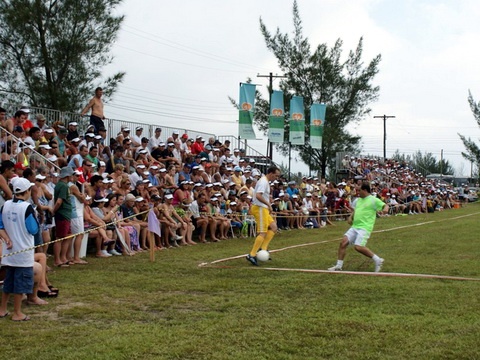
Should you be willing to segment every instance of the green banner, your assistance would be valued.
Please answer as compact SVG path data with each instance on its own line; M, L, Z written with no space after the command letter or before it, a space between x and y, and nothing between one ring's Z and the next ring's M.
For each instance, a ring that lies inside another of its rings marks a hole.
M284 143L284 128L285 116L284 111L283 92L275 89L272 93L271 97L269 123L269 131L268 133L269 141L273 143Z
M246 110L240 110L239 113L239 136L243 139L247 139L249 140L256 139L256 136L253 127L253 112Z
M304 110L303 97L297 96L293 96L290 102L290 133L289 140L292 145L305 145L305 125Z
M275 116L271 115L270 117L269 115L269 128L268 137L270 142L275 143L283 143L284 141L284 120L285 122L284 116Z
M316 103L311 106L310 117L310 143L311 147L317 149L321 149L323 137L324 123L325 125L326 104L320 104Z
M255 96L255 85L251 84L241 83L240 86L239 118L239 136L244 139L256 139L256 136L253 127L254 108Z

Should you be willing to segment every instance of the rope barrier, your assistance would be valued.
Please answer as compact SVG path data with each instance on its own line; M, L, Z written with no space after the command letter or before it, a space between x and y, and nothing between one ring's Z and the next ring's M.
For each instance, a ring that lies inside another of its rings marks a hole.
M127 217L107 223L104 225L99 226L74 234L72 234L62 238L53 240L48 242L11 253L4 255L0 256L0 259L6 257L12 256L21 253L29 251L52 244L63 241L67 239L73 238L79 235L89 233L113 224L115 225L120 222L142 215L147 214L152 208L151 209L143 211ZM299 212L300 213L287 215L272 213L277 218L283 218L290 219L296 217L307 217L335 218L346 215L350 215L350 213L342 214L306 214ZM237 212L228 214L224 214L200 212L199 214L213 217L218 216L225 216L232 215L239 216L243 223L246 219L242 219L245 214Z
M0 256L0 259L36 249L45 246L76 237L76 236L92 232L105 227L112 224L116 224L125 220L144 214L148 213L151 209L145 211L114 221L109 222L104 225L95 227L78 233L69 235L65 237L54 240L38 245L24 249L14 252Z

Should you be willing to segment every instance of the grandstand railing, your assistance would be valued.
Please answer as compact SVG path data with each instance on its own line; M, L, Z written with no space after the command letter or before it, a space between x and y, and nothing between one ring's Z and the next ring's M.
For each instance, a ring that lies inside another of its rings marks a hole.
M163 129L161 137L166 140L168 137L172 136L174 131L178 131L180 136L184 133L188 134L189 138L195 139L197 136L201 136L207 140L212 137L222 142L226 140L230 140L232 153L234 148L245 150L243 156L249 160L254 159L258 168L263 171L271 165L276 165L271 159L260 152L249 146L247 141L233 135L217 135L212 133L199 131L180 127L165 126L163 123L147 124L144 122L108 118L104 120L107 131L107 145L110 138L114 138L121 132L122 128L127 127L131 130L130 134L135 134L135 128L141 126L143 129L142 137L149 138L154 135L155 128L159 127ZM90 123L89 116L82 116L78 113L29 106L30 111L29 118L33 123L37 114L43 114L47 120L47 124L51 126L54 122L61 121L65 126L70 122L78 122L79 133L84 132ZM12 116L21 107L11 104L4 104L3 106L7 111L7 118Z
M349 152L336 152L336 179L340 178L345 177L346 173L349 176L355 173L348 168L344 168L342 161L346 155L351 156L362 158L374 158L380 163L384 162L383 156L376 156L357 154ZM408 166L417 173L421 174L425 177L431 173L430 171L422 167L415 164L409 163Z

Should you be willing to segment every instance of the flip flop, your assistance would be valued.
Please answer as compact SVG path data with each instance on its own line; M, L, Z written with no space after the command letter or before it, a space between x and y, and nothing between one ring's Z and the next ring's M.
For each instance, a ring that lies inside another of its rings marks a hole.
M4 318L10 315L9 311L8 313L7 311L4 315L0 315L0 318Z
M63 263L56 265L55 266L59 268L65 268L69 267L68 262L67 263Z
M74 264L79 265L88 265L88 262L84 261L73 261Z
M48 285L49 290L52 292L57 292L58 294L59 290L59 289L52 286L53 285Z
M31 318L27 315L22 319L17 320L11 319L11 320L16 322L27 321L31 320Z
M58 292L51 291L42 291L38 290L37 292L37 296L40 298L53 298L58 297Z

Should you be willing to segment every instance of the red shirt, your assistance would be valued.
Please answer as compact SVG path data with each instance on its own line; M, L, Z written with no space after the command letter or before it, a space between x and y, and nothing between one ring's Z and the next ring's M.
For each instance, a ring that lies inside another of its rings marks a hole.
M197 141L192 144L191 149L192 154L196 155L199 154L204 151L204 145L200 142Z
M22 126L26 133L28 133L28 130L32 128L33 127L33 123L28 119L22 124Z

